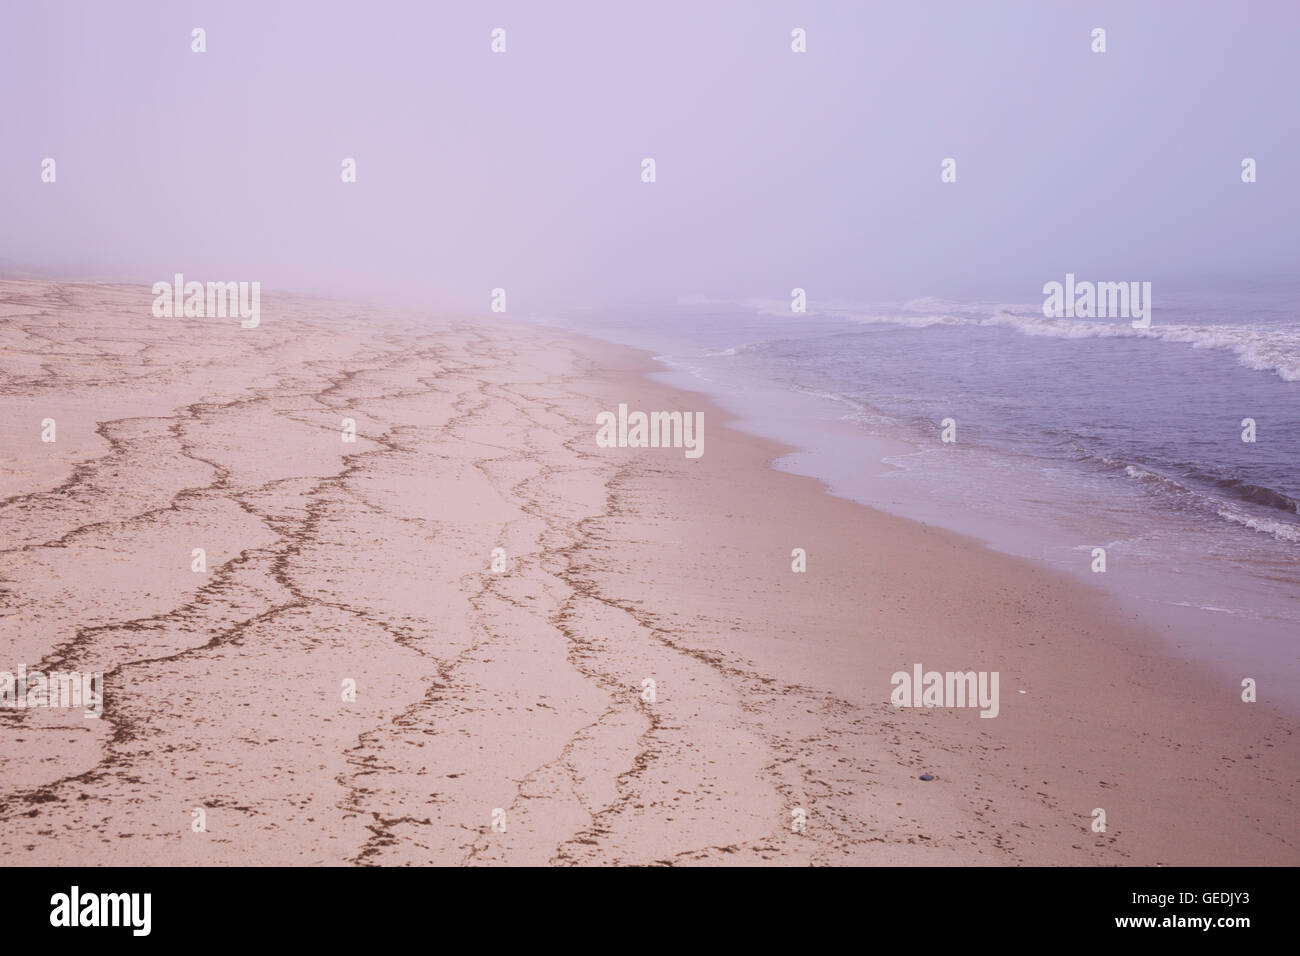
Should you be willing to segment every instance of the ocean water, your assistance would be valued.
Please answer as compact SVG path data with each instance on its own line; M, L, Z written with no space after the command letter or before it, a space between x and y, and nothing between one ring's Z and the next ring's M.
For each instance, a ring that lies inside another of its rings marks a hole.
M1158 629L1172 648L1215 664L1228 693L1238 694L1242 677L1257 679L1260 699L1300 713L1300 282L1280 281L1154 286L1152 327L1133 330L1128 319L1046 319L1040 295L1024 301L917 299L901 302L824 304L794 315L787 301L729 303L689 297L670 306L540 317L547 322L655 352L671 384L706 392L742 418L741 427L800 448L777 466L825 480L832 492L881 509L975 536L993 548L1051 564L1113 592L1126 612ZM956 421L956 443L940 441L943 420ZM1097 547L1106 549L1106 572L1093 571ZM1244 419L1254 419L1255 442L1243 442Z

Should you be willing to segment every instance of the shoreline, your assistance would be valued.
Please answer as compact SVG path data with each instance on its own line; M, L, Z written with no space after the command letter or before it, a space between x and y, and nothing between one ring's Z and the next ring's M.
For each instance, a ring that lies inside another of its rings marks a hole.
M3 564L18 661L100 666L108 676L104 718L93 730L55 713L0 715L0 819L25 838L2 852L6 862L473 864L1295 865L1298 746L1294 722L1192 662L1168 657L1102 593L966 538L830 495L820 481L770 467L791 448L723 426L736 419L708 398L659 383L646 353L558 329L471 320L435 320L338 302L331 322L318 303L268 296L258 331L150 318L147 289L0 281L0 301L42 297L41 315L4 320L6 370L26 374L6 436L26 473L5 476ZM890 675L919 663L927 670L999 672L1000 713L890 706ZM596 411L631 408L705 413L706 452L596 447ZM28 426L58 402L60 466ZM209 578L197 578L188 565L195 540L207 541ZM338 421L355 418L357 443L339 443ZM356 679L356 701L339 703L341 676ZM207 831L190 829L192 808L207 808ZM807 572L791 571L793 548L807 550ZM1089 830L1096 807L1107 810L1107 832ZM806 830L791 830L791 809L805 810ZM499 547L507 570L489 570Z
M827 482L818 478L780 470L773 465L799 449L787 444L730 427L741 417L718 406L705 392L688 392L699 397L696 404L713 412L710 421L720 421L745 448L751 462L761 461L768 474L755 482L801 489L788 498L815 496L827 503L827 509L837 517L826 523L843 528L861 525L880 529L872 536L905 543L908 548L922 547L947 557L970 578L985 579L981 585L949 580L943 589L958 594L951 611L964 614L991 604L1002 604L1001 626L1022 632L1017 649L1026 655L1003 671L1002 714L996 721L968 720L976 715L958 711L886 709L895 721L878 714L892 730L910 725L915 733L925 733L928 716L944 719L943 732L953 736L943 744L976 750L989 757L1009 744L991 745L989 740L997 738L990 728L1015 712L1015 705L1044 697L1043 689L1051 689L1046 699L1073 698L1087 703L1066 709L1066 718L1040 710L1035 713L1026 710L1017 714L1016 733L1023 742L1022 756L1031 752L1040 763L1043 786L1050 777L1059 779L1067 771L1080 774L1082 769L1057 763L1047 755L1059 753L1062 740L1055 735L1074 724L1092 725L1086 734L1071 728L1076 743L1091 756L1114 748L1124 754L1108 774L1101 769L1096 786L1087 790L1096 798L1092 806L1076 808L1080 837L1067 847L1090 863L1130 865L1187 865L1247 861L1255 851L1277 861L1297 859L1294 844L1283 851L1266 847L1267 840L1253 851L1231 850L1227 844L1211 854L1198 844L1204 837L1187 835L1189 846L1179 847L1173 829L1163 834L1146 834L1152 845L1162 847L1153 857L1149 844L1141 855L1124 849L1111 837L1090 833L1088 816L1096 805L1106 806L1108 797L1120 802L1116 777L1144 775L1136 766L1141 760L1150 760L1153 767L1173 768L1180 762L1179 754L1200 736L1203 721L1221 721L1238 733L1254 721L1241 722L1242 708L1261 707L1262 725L1276 722L1279 729L1270 730L1265 736L1288 740L1296 724L1289 714L1257 704L1239 703L1239 688L1206 663L1170 654L1164 635L1152 628L1127 619L1112 594L1097 586L1091 587L1063 571L1039 562L995 550L974 537L890 514L833 493ZM897 660L899 667L911 666L915 657L928 669L949 670L946 661L954 668L979 668L971 659L972 648L958 636L961 628L953 628L950 621L935 619L932 623L946 632L943 636L919 634L912 619L898 629L907 636L886 636L878 623L864 626L875 637L893 646L888 650L873 649L873 657ZM843 698L855 697L867 708L880 707L889 697L888 675L895 666L891 663L877 668L873 697L854 693L855 685L842 677L854 658L851 640L849 647L837 647L841 656L833 666L818 670L819 685L833 688ZM1128 716L1133 732L1144 738L1154 733L1143 714L1150 709L1160 715L1149 723L1162 727L1163 744L1153 748L1126 746L1127 732L1106 726L1115 714ZM1041 640L1028 640L1024 633L1045 618L1073 628L1093 641L1084 649L1072 646L1065 636L1036 635ZM1169 794L1173 801L1165 806L1180 806L1170 816L1194 817L1202 801L1233 788L1226 782L1214 787L1207 787L1199 799L1190 799L1188 794ZM1129 807L1126 812L1142 809L1143 827L1157 828L1161 812L1151 810L1163 802L1156 794L1162 785L1155 779L1145 791L1140 805ZM931 567L924 561L908 562L912 573L900 573L892 566L895 555L873 557L897 581L910 583L917 578L923 579ZM1006 633L989 633L989 622L980 622L989 642L981 647L1004 662L1011 662L1009 642L1017 639ZM835 603L833 595L852 592L854 578L838 565L854 563L850 560L836 561L841 582L825 589L827 605ZM657 376L662 370L647 351L630 349L637 358L629 364L644 376ZM1078 863L1060 843L1045 858L1033 852L1017 862ZM1285 813L1274 819L1276 837L1294 839L1294 827L1288 823ZM993 788L972 760L958 776L980 778L980 789ZM832 550L837 555L853 555L857 561L867 556L843 541L835 541ZM1062 806L1049 787L1032 793L1055 811ZM778 636L767 638L780 652L777 659L788 665L791 651ZM1141 694L1145 685L1158 695L1158 707L1146 708ZM1022 595L1029 590L1047 606L1027 607ZM681 393L679 388L647 378L647 382L670 393ZM1093 655L1075 668L1066 663L1075 655ZM1040 821L1037 825L1066 829L1053 812L1051 823ZM1200 761L1202 773L1215 774L1214 761ZM629 348L589 337L590 341L616 350ZM1020 791L1013 799L1023 799L1031 784L1026 783L1013 789ZM921 608L910 606L902 617L909 618ZM1188 746L1175 738L1178 733L1188 733ZM722 653L723 647L709 644L708 653ZM1286 773L1286 759L1272 769ZM1179 779L1186 783L1189 767L1183 767ZM1205 746L1214 735L1208 735L1196 742ZM962 578L955 568L944 577ZM1270 749L1276 744L1270 739L1260 745ZM975 862L983 853L979 852L963 863ZM776 574L769 583L778 585L782 575ZM1236 758L1226 754L1221 759L1236 763ZM715 446L722 441L715 430L713 439ZM843 614L834 617L843 630ZM1047 726L1029 726L1038 721L1047 721ZM917 764L916 770L926 766L935 771L932 764ZM906 646L918 650L910 658ZM1288 802L1295 799L1293 782ZM1028 687L1029 691L1023 695L1015 693ZM1224 804L1223 813L1234 813ZM1293 744L1286 747L1294 755ZM773 560L780 566L780 555ZM809 567L813 561L810 548Z
M653 350L656 381L710 397L726 409L736 429L790 448L773 467L819 479L831 494L929 526L943 527L996 551L1066 573L1085 588L1097 588L1112 596L1127 617L1149 623L1161 636L1161 649L1206 663L1225 677L1266 674L1270 701L1294 719L1300 719L1300 660L1287 638L1300 611L1285 585L1295 570L1275 543L1237 525L1211 528L1155 507L1154 520L1148 520L1140 488L1123 484L1103 490L1101 474L1063 467L1049 472L1030 459L984 446L940 446L869 410L845 396L791 388L758 375L696 365L698 360L674 354L693 347L660 342ZM609 324L601 330L574 332L634 348L643 348ZM1092 567L1098 545L1108 552L1110 574L1097 575ZM1029 495L1032 506L1026 511L1004 503L1000 495ZM1236 540L1231 561L1217 551L1220 535ZM1063 507L1044 513L1047 501L1065 502ZM1090 507L1069 506L1077 496ZM1198 560L1201 554L1216 554L1216 560ZM1011 472L1021 481L1007 482Z

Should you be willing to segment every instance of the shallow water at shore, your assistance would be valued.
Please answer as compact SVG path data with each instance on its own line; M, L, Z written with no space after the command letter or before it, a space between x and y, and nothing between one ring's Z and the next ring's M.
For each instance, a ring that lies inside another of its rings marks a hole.
M972 535L1005 552L1046 562L1114 592L1130 614L1166 634L1170 649L1213 662L1239 677L1267 675L1267 696L1275 703L1300 713L1300 568L1300 381L1300 327L1287 309L1290 289L1264 288L1173 301L1157 310L1153 335L1119 322L1044 320L1030 305L960 304L930 300L869 308L842 306L809 316L793 316L778 303L750 303L743 308L693 301L661 313L551 317L546 321L656 352L668 384L706 392L739 416L738 427L798 448L777 467L822 479L833 493L912 519ZM941 422L956 422L957 442L940 441ZM1245 417L1256 420L1256 442L1241 441ZM1105 549L1105 573L1097 573L1096 547Z

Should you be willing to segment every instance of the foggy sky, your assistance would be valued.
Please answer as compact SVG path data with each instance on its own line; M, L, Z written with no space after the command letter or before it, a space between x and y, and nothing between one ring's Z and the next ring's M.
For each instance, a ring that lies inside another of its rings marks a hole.
M151 283L179 271L196 280L260 280L263 286L485 312L492 287L508 289L511 311L677 299L680 295L782 299L802 285L811 301L1025 289L1024 302L1067 271L1102 280L1295 272L1299 204L1296 46L1300 5L1292 2L737 2L309 3L4 2L0 10L0 260L61 273ZM506 28L508 53L489 52L492 27ZM944 157L958 160L958 183L939 182ZM342 158L357 159L358 183L340 182ZM1243 185L1239 164L1255 157L1260 181ZM1090 31L1105 27L1109 52L1091 53ZM207 29L207 53L190 52L192 27ZM57 184L40 182L42 158L57 160ZM642 157L657 160L657 183L640 182ZM792 28L807 30L808 53L791 53Z

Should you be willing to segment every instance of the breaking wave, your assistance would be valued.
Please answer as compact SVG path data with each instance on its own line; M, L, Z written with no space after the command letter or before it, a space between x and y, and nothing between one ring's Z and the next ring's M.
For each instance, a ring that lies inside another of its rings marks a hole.
M1155 321L1149 328L1134 328L1126 321L1107 322L1081 319L1051 318L1005 308L990 316L979 317L972 310L933 312L885 312L870 314L858 312L832 313L859 324L885 324L913 328L925 328L935 326L1007 327L1026 335L1067 339L1132 338L1170 341L1201 349L1221 349L1235 354L1240 364L1254 370L1272 372L1285 381L1300 381L1300 329L1282 328L1255 328L1227 325L1162 325Z

